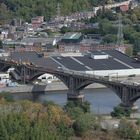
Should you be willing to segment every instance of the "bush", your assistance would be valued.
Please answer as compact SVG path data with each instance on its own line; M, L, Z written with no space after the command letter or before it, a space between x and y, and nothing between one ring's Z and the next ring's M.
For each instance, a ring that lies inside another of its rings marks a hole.
M57 105L52 101L46 101L46 100L41 104L44 106L45 106L54 105L52 106Z
M74 122L73 127L74 130L76 135L78 136L82 136L86 134L87 131L94 130L95 118L93 114L86 113L86 114L79 116L79 118L76 118L78 119Z
M117 133L121 138L129 140L127 139L131 140L129 139L133 140L136 140L136 136L138 139L137 128L134 122L131 122L125 119L122 119L120 122L119 129L118 127Z
M118 106L116 107L114 107L114 111L111 112L111 116L114 117L120 118L125 117L130 117L130 115L132 112L132 110L130 109L125 109L124 107Z
M12 94L10 93L5 92L0 94L0 98L4 98L5 100L9 102L13 102L14 100L14 98Z
M74 109L72 108L77 107L81 108L84 113L90 112L90 103L87 101L83 102L77 101L68 101L64 108L67 110L65 111L69 111L69 109Z

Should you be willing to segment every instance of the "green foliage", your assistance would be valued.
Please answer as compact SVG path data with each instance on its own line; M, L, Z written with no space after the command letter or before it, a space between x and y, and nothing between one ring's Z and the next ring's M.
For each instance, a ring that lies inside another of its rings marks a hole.
M103 43L105 44L108 43L106 44L111 43L116 43L117 41L117 36L116 35L108 34L109 35L105 35L103 39Z
M42 106L41 104L29 102L30 101L12 102L5 102L4 100L0 100L0 140L61 140L65 140L69 139L70 136L73 135L73 131L70 118L67 116L59 106L53 105L49 103L45 106Z
M138 132L137 134L137 129L136 125L132 122L130 122L127 120L124 119L120 121L120 123L119 127L117 131L117 133L121 138L129 140L128 139L134 140L138 140L139 136L140 136Z
M97 123L95 123L95 119L94 115L89 113L90 111L90 106L89 102L86 102L88 101L81 103L83 102L77 102L79 101L73 102L75 101L69 101L65 107L66 110L69 115L73 120L74 121L73 126L74 131L77 136L84 136L86 133L87 132L91 130L94 130L96 126L97 129Z
M58 133L63 134L61 135L65 136L66 139L71 136L75 135L74 134L73 128L68 126L67 124L62 121L58 124Z
M84 114L83 110L79 107L72 107L74 108L69 108L68 111L69 116L74 120L78 118L80 118L78 117L84 115Z
M30 21L31 18L35 16L41 16L41 15L45 17L45 19L50 19L50 17L52 17L57 14L57 8L58 0L20 0L1 0L0 3L0 19L3 20L11 19L12 17L21 18L25 20ZM73 12L82 11L88 11L92 10L93 6L103 5L106 4L114 2L111 0L59 0L61 11L61 15L64 15L69 14ZM111 14L106 14L110 17ZM134 11L137 12L137 10ZM111 18L112 20L112 15ZM136 15L137 17L137 14Z
M3 47L1 39L0 42L0 49L4 48Z
M45 32L49 35L47 36L52 36L53 34L53 33L51 29L47 29L42 31Z
M136 122L136 125L140 126L140 118L138 118Z
M11 19L12 17L12 11L9 10L6 4L0 2L0 18L1 22L7 20L7 19Z
M63 26L60 31L60 32L64 34L71 31L71 29L67 27Z
M107 19L103 19L101 20L100 21L99 26L100 32L102 35L111 34L115 34L116 36L117 32L117 27L113 26L113 24Z
M124 107L118 106L116 108L115 106L113 112L111 112L111 116L114 117L120 118L125 117L130 117L130 115L132 112L132 110L130 109L125 109Z
M99 34L100 33L99 29L84 29L80 31L81 33L86 35L87 34Z
M90 112L90 103L87 101L83 102L77 101L71 101L67 102L67 103L65 107L66 110L69 111L69 109L73 109L75 107L79 107L82 111L84 113Z
M81 136L85 135L87 131L94 130L95 119L93 114L85 113L87 114L80 115L75 122L74 121L73 127L75 131L75 133L77 136Z
M126 54L131 57L133 54L133 47L131 46L129 47L127 47L125 51Z
M44 106L46 106L53 105L51 106L57 105L52 101L46 101L46 99L43 103Z
M57 14L57 8L58 0L39 0L9 0L1 0L0 4L2 4L1 8L0 9L2 9L2 12L0 12L1 15L2 13L2 17L3 19L6 14L6 18L5 16L6 20L12 12L13 17L18 17L28 21L33 17L36 16L45 16L45 19L48 19L53 16ZM61 12L62 15L71 13L72 12L80 11L83 10L92 9L92 5L90 4L90 0L70 0L72 1L66 0L60 0L60 4ZM6 12L3 13L3 11L4 11Z
M4 98L7 102L13 102L14 100L14 98L12 94L10 93L5 92L0 94L0 98Z
M116 21L118 19L117 14L114 14L112 10L107 10L103 11L103 12L99 10L97 13L98 18L103 19L105 18L109 20L110 21Z

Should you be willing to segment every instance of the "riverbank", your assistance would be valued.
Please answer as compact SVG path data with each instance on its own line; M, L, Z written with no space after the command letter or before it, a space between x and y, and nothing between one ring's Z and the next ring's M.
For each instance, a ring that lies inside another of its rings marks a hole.
M53 82L48 84L44 85L46 84L42 84L26 85L21 85L14 87L4 87L0 88L0 93L3 92L18 93L24 93L39 92L44 92L59 91L63 91L67 90L67 87L61 82ZM95 89L106 88L106 87L100 84L95 83L93 84L92 84L86 87L85 89Z

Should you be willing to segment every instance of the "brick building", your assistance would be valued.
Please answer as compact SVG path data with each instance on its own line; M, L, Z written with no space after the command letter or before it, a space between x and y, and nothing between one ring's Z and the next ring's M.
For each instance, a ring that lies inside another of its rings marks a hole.
M37 28L41 26L41 25L44 21L44 17L42 16L38 16L36 17L31 19L31 23L33 28Z

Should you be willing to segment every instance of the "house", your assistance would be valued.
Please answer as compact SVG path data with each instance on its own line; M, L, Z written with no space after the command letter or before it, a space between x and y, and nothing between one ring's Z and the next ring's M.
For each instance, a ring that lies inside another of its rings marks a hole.
M31 23L33 28L37 28L41 26L41 25L44 21L44 16L38 16L36 17L31 19Z
M125 12L129 10L129 5L122 5L121 7L120 5L120 10L123 12Z

